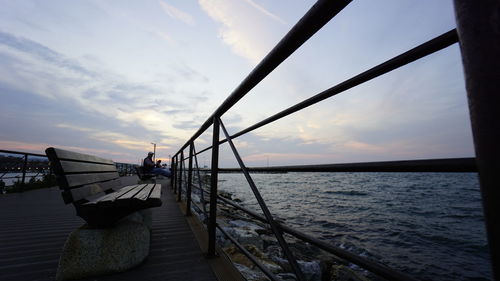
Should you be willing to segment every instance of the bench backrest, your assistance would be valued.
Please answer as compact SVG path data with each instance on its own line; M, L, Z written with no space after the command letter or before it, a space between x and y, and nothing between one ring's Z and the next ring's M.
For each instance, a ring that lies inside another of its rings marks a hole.
M62 194L65 204L71 203L78 204L86 202L93 197L111 192L122 186L119 177L114 161L90 155L49 147L45 151L57 180L59 186L62 190Z

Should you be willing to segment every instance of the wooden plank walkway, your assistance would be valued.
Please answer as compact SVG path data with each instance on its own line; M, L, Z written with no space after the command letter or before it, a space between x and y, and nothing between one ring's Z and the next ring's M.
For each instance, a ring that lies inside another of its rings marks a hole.
M64 205L58 187L16 194L0 195L0 279L4 281L13 280L54 280L60 254L66 238L71 231L83 224L83 220L76 216L72 205ZM197 280L202 281L217 280L216 276L210 266L210 261L205 258L185 217L181 211L166 181L161 183L163 190L162 195L163 205L158 208L153 208L153 226L150 255L143 264L126 272L94 278L88 280Z

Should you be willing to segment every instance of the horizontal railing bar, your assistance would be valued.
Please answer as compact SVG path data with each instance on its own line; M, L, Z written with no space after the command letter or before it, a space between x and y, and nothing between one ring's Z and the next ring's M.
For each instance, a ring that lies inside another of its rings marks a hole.
M261 121L229 137L233 139L271 123L294 113L319 102L345 91L370 80L410 63L443 49L453 44L458 42L458 36L455 28L412 49L372 68L363 72L312 97L305 100ZM227 142L227 138L219 142L219 145ZM211 146L200 151L200 153L211 149Z
M277 223L277 226L283 231L301 240L314 245L321 249L347 260L364 268L371 272L391 281L402 281L404 280L411 281L416 279L396 271L386 266L359 256L337 247L328 244L318 239L282 224ZM265 217L257 213L227 199L218 195L218 199L246 213L260 221L267 223L267 221Z
M309 10L292 28L240 84L205 122L191 138L180 149L180 151L186 148L192 142L193 142L212 125L214 117L220 117L243 97L304 43L352 1L350 0L338 0L334 1L328 0L318 0Z
M264 266L247 250L234 238L226 232L223 228L218 225L217 226L217 227L234 245L248 258L270 279L273 281L278 281L278 279Z
M22 152L6 150L0 150L0 153L17 154L32 156L36 156L43 157L47 158L48 157L44 154L30 153L26 152Z

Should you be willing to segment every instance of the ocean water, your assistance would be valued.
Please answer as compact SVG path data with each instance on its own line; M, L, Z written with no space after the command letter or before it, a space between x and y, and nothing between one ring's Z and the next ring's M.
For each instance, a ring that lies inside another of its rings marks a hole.
M22 173L7 173L0 179L4 182L6 186L10 186L14 184L17 181L21 181L22 179ZM25 181L28 182L31 178L35 177L35 179L39 179L39 180L43 179L43 173L33 173L27 172L25 176ZM4 173L0 173L0 175L2 174Z
M473 173L288 173L286 174L252 174L252 177L273 215L284 220L286 224L333 244L411 275L420 280L492 280L492 276L477 174ZM244 202L240 204L260 212L258 204L243 174L219 174L219 189L232 193Z

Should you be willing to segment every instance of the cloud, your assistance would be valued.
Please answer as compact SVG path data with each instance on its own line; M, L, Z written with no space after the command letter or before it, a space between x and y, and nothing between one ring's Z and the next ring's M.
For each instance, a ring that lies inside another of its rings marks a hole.
M382 152L386 152L389 148L385 146L376 145L368 143L352 140L351 140L344 143L344 147L349 149L358 151L363 152L378 153Z
M189 14L183 11L182 11L175 7L168 4L163 1L158 1L158 2L167 15L168 15L173 18L181 21L187 24L192 26L195 25L195 21L193 17Z
M332 159L332 154L320 153L311 154L309 153L295 153L260 153L256 154L248 155L243 158L244 161L252 164L252 166L267 166L267 162L269 161L269 166L273 166L282 165L285 163L298 163L307 161L311 161L314 163L323 163Z
M5 150L18 151L29 152L41 154L44 154L45 149L53 145L52 144L42 143L37 142L37 143L26 142L12 141L6 141L0 140L0 147ZM87 148L76 146L71 146L59 145L58 148L84 153L92 154L97 155L108 155L105 157L116 156L121 156L124 154L115 150L111 150L94 148Z
M56 127L61 128L66 130L70 130L79 132L83 132L90 139L128 149L132 150L145 151L149 149L149 143L145 142L143 139L121 133L116 132L109 130L104 131L99 129L83 127L65 123L55 124Z
M59 114L64 121L55 126L59 133L62 129L81 132L98 143L134 150L145 150L144 143L148 144L150 139L161 139L169 142L169 148L181 144L192 135L195 122L199 121L198 127L204 120L207 100L206 92L199 94L184 87L180 90L176 89L177 85L194 81L206 83L207 78L183 63L172 66L168 85L159 83L134 82L105 69L93 70L85 67L76 60L69 59L64 55L34 41L2 32L0 32L0 86L11 93L21 93L23 99L34 100L51 100L50 114ZM178 125L182 123L195 116L189 129ZM141 129L125 133L116 133L128 127ZM41 114L48 114L43 106L35 110ZM7 95L15 102L21 98L17 95ZM84 120L84 116L92 116L93 123ZM104 127L110 134L102 134ZM76 140L68 142L81 142Z
M269 52L273 45L272 26L268 21L269 19L283 23L279 18L256 4L250 0L243 2L239 1L219 0L215 1L211 0L199 0L199 3L203 10L214 20L222 24L219 30L219 36L226 45L230 46L232 51L236 54L250 61L251 63L256 64ZM249 5L242 5L245 3Z
M53 64L63 68L87 75L93 77L95 76L95 74L82 67L74 61L65 58L56 52L36 42L1 31L0 32L0 44L6 46L10 47L15 50L22 52L31 54L33 56L45 61L49 61Z
M173 38L165 32L163 31L155 30L154 33L155 34L160 38L165 41L171 44L176 42L173 40Z
M252 0L245 0L246 2L259 11L272 19L280 23L285 24L287 23L282 19L276 15L270 12L261 6L256 3Z
M68 129L76 131L85 132L89 132L93 131L93 130L89 128L79 127L71 124L62 123L54 125L59 128Z

